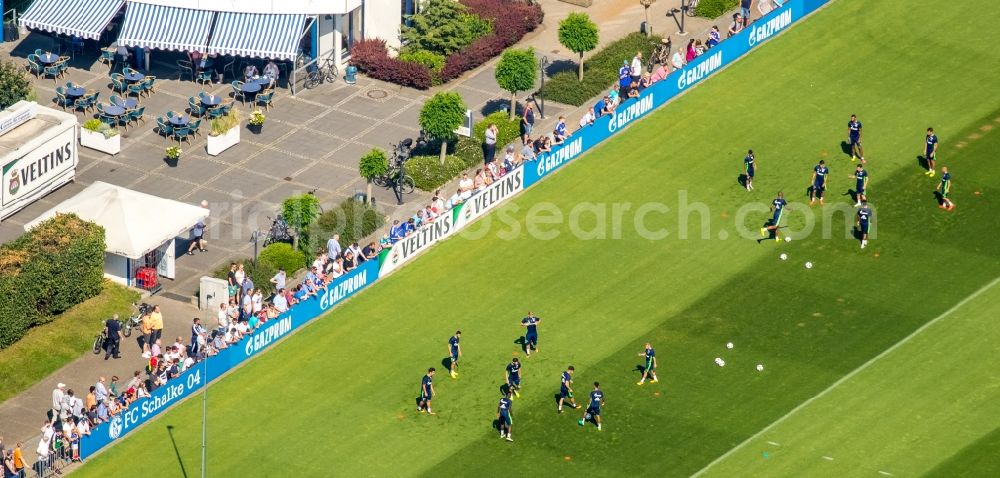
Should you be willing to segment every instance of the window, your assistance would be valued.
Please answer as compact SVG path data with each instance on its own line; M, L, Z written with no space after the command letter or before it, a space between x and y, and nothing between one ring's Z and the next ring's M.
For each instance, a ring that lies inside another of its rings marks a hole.
M350 50L354 43L364 38L363 21L363 16L364 4L362 6L343 16L341 25L342 29L341 33L342 37L342 56L345 57L349 55Z

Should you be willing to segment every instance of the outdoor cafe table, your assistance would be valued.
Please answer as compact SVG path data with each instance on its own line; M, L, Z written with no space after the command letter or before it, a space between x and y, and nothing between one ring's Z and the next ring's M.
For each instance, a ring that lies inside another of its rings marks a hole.
M241 91L252 96L256 96L256 93L260 92L262 88L262 84L255 82L246 82L241 87Z
M222 99L221 96L213 95L205 95L201 97L201 103L207 107L212 107L216 106L220 104Z
M190 117L186 115L175 115L169 119L170 123L175 126L184 126L189 124Z
M65 90L65 96L68 98L77 98L82 97L85 93L85 88L81 87L67 87Z
M126 111L124 107L117 105L107 105L103 108L105 114L109 116L115 116L115 117L123 115Z
M136 98L128 97L129 98L122 99L118 106L122 106L127 109L132 109L138 106L138 101Z
M43 63L47 65L55 63L59 59L59 55L49 52L38 55L39 60Z
M141 73L136 72L123 75L126 80L131 83L142 81L145 77L145 75Z
M262 88L268 86L273 80L268 76L261 76L252 79L247 83L254 83L259 84Z

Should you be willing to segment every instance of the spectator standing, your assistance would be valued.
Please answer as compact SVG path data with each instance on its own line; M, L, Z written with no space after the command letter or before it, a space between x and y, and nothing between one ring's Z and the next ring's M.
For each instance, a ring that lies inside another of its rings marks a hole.
M288 302L286 298L286 291L283 287L277 291L277 292L272 300L273 305L279 313L285 313L288 309Z
M97 405L96 390L96 386L90 386L89 391L85 398L85 404L84 406L86 410L90 410Z
M54 420L58 418L62 406L66 385L60 382L52 392L51 396L52 400L52 407L49 413L49 419Z
M191 332L191 355L197 356L201 352L198 339L202 335L206 332L205 328L201 325L200 318L194 318L192 327Z
M754 0L740 0L740 14L742 18L744 28L748 25L750 16L751 14L750 9Z
M236 296L238 292L240 284L236 281L236 274L238 267L236 263L231 263L229 272L227 274L227 279L229 291L229 296L232 297Z
M192 255L195 248L202 252L206 252L206 242L203 237L206 227L203 219L199 219L197 223L192 227L191 231L193 238L189 246L187 253L188 255Z
M472 196L474 187L474 181L469 177L467 173L463 173L462 178L459 182L459 188L461 192L461 197L463 201L468 199ZM527 139L525 139L525 144L530 146L530 141Z
M152 315L147 313L141 317L140 324L140 331L142 335L141 339L142 353L142 357L148 359L150 354L150 349L152 341Z
M684 57L679 50L675 50L671 57L671 65L675 71L683 68L685 64Z
M111 355L116 359L120 359L120 342L123 337L118 314L114 314L112 318L108 319L105 324L106 340L105 349L106 351L104 359L107 360Z
M95 396L99 405L107 401L109 397L109 392L106 386L106 377L100 376L98 381L95 385Z
M642 70L642 56L643 56L641 51L637 51L636 55L632 59L630 70L631 76L631 84L637 84L641 78Z
M39 462L43 463L43 466L47 467L51 442L55 432L52 423L48 422L44 422L41 431L41 436L36 451ZM44 473L39 473L40 477L44 475ZM44 470L36 470L40 472Z
M22 473L22 472L26 467L26 463L23 456L23 453L21 449L23 445L21 442L17 442L13 452L14 465L18 473Z
M285 271L283 268L279 268L277 273L270 280L271 283L274 284L276 290L284 289L286 286L286 280L287 276Z
M521 128L522 142L526 145L530 140L530 135L532 132L535 121L533 109L531 103L526 103L524 110L521 117Z
M488 165L495 160L497 136L498 134L498 128L494 123L490 123L487 127L484 133L484 142L483 146L484 154L484 164Z
M623 64L619 71L619 75L618 88L622 95L627 94L627 90L631 82L631 67L628 60L623 60Z
M327 242L327 255L330 261L337 257L341 254L342 250L341 244L339 242L340 237L339 234L334 234Z
M151 323L151 337L154 343L161 338L164 325L163 324L163 317L159 305L155 305L150 315Z

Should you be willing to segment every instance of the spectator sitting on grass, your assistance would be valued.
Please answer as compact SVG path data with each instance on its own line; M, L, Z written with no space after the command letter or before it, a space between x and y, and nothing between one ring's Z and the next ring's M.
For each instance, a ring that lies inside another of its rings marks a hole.
M514 146L512 145L508 145L505 150L503 167L506 172L509 172L516 168L519 163L516 158Z
M633 82L628 91L628 98L638 98L639 96L639 86L640 82Z
M431 205L425 206L424 213L425 219L428 223L432 223L433 221L437 219L438 215L434 210ZM361 258L365 258L367 261L366 254L363 253L357 257ZM494 165L496 161L492 161L488 164Z
M565 117L561 115L558 119L557 123L553 131L553 138L555 144L560 144L566 140L571 134L567 130L566 126Z
M735 13L733 16L733 21L729 27L728 32L728 37L731 37L739 33L744 28L745 24L743 17L739 13Z
M522 148L520 153L520 157L522 162L527 162L532 161L536 159L534 149L530 143L529 144L525 144Z
M297 303L304 301L308 296L308 291L304 288L302 284L297 284L293 290L293 297Z
M362 250L365 257L369 260L378 259L379 249L375 242L372 242Z
M445 211L444 204L445 206L445 201L441 194L440 189L435 192L431 202L431 207L437 216L441 214Z
M389 232L389 242L393 243L397 242L405 237L405 226L401 224L399 220L394 220Z
M594 109L587 109L583 116L579 122L579 126L581 129L585 127L593 125L596 118L597 117L595 113L596 109L596 105Z
M477 193L481 191L486 185L485 180L485 175L482 168L476 170L474 181L474 186L473 193Z
M678 51L674 51L671 57L671 65L674 70L678 70L683 68L685 64L684 57L679 50Z
M379 241L380 250L383 249L387 249L392 247L393 242L390 237L389 232L383 234L382 238Z
M713 25L709 33L709 37L706 44L709 49L717 45L721 42L721 35L719 29L717 25Z
M643 74L642 78L641 78L638 86L638 90L640 93L653 84L649 72Z
M667 64L659 64L652 74L649 78L650 84L655 83L664 79L668 76L669 72Z
M489 175L495 180L503 176L502 167L498 166L495 162L491 162L486 169Z
M537 153L539 154L543 153L547 153L551 152L551 148L552 144L550 139L547 135L539 138L536 142Z
M317 295L318 288L316 286L316 282L312 279L306 278L302 285L306 292L308 297L313 297Z
M216 351L220 351L228 347L228 344L225 339L225 333L222 331L217 331L213 333L212 346Z
M342 265L344 269L345 273L349 272L357 267L356 259L351 251L346 251L342 260ZM422 212L418 211L418 215Z
M446 202L444 207L446 211L451 209L455 207L463 202L462 197L461 189L458 189Z
M408 236L416 232L417 228L415 222L413 218L409 218L405 224L406 235Z
M612 89L607 96L608 100L606 102L608 110L608 113L610 113L617 108L622 100L622 96L619 94L618 90ZM625 93L627 96L627 87Z
M423 226L425 220L422 209L418 209L415 213L411 218L414 224L415 228L419 229L419 228Z
M474 187L474 181L469 177L467 173L463 173L460 181L459 182L459 188L461 192L462 200L466 200L472 196ZM524 135L523 141L525 144L529 144L530 140L527 135Z

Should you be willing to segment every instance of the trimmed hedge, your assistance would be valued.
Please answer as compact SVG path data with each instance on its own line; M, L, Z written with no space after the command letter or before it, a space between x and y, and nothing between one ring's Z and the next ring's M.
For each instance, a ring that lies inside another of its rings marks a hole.
M233 259L218 268L212 275L213 277L226 280L228 274L230 262L244 265L244 269L246 276L252 280L255 288L260 288L265 297L274 292L274 285L269 281L277 272L277 266L269 262L258 259L256 264L249 258L243 259ZM295 272L286 270L286 273L290 276Z
M72 214L61 214L40 224L11 243L0 246L0 310L0 349L19 340L30 327L50 321L54 316L98 294L102 289L105 242L103 228L91 222L87 222Z
M439 188L453 179L466 169L466 165L461 159L453 155L447 156L443 166L438 155L429 156L415 156L406 162L406 171L414 180L416 188L430 192Z
M399 59L390 57L384 39L367 39L355 43L351 50L351 63L370 77L419 89L426 89L433 85L450 81L498 56L504 49L515 44L527 33L534 30L543 20L544 14L540 6L516 0L460 0L468 8L468 12L492 23L492 32L447 57L439 71L435 71L425 65L424 59L418 59L405 55Z
M618 71L622 66L624 61L631 61L637 51L642 51L645 59L650 57L654 44L660 43L660 36L647 37L640 33L633 33L612 43L585 61L584 68L584 81L579 81L576 70L559 72L546 82L543 92L546 99L575 106L586 104L600 94L617 87Z
M289 243L273 243L264 248L258 256L258 260L267 262L273 265L276 269L283 268L286 272L290 274L302 268L306 265L306 255L300 251L296 250Z
M695 9L696 16L714 19L735 8L739 5L739 0L701 0Z
M462 160L467 168L483 164L483 145L486 127L491 123L495 123L498 127L497 144L497 152L498 158L502 159L504 146L510 143L515 142L520 138L520 118L509 119L509 114L503 111L498 111L486 116L474 124L472 137L461 137L452 147L455 156Z
M362 202L349 198L340 203L337 208L324 212L317 220L318 239L322 239L322 244L316 245L325 250L325 241L335 234L340 234L340 244L344 246L357 242L370 235L381 227L385 222L385 216L369 203Z

